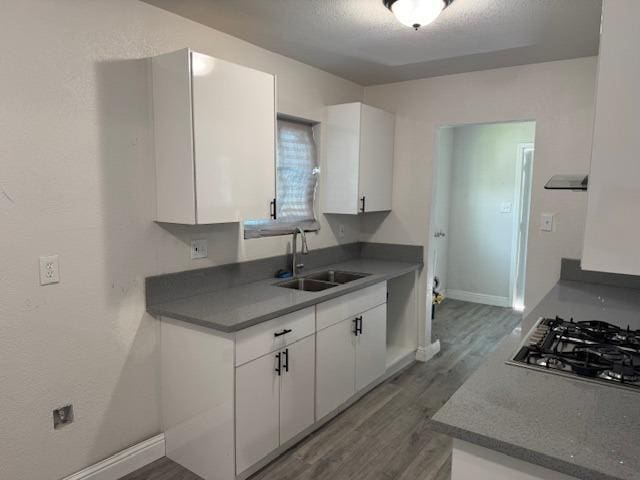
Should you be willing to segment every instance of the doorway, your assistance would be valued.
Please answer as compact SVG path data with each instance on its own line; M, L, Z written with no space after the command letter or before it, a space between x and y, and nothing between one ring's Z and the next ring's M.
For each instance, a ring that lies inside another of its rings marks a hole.
M436 158L434 168L428 275L431 285L446 298L524 310L525 296L527 244L530 217L532 180L535 145L535 121L443 126L438 129Z

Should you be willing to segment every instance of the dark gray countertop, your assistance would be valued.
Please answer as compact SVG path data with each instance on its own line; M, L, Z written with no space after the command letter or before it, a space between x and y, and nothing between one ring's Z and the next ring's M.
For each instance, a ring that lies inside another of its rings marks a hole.
M560 315L578 320L603 320L626 327L640 328L640 290L561 280L515 331L503 340L489 358L434 416L431 423L434 429L460 439L504 453L510 456L585 480L640 480L640 393L609 386L595 384L506 364L521 343L523 337L539 317Z
M304 272L305 275L318 271L330 269L366 273L371 275L355 281L319 292L305 292L273 285L281 280L272 278L163 303L147 306L147 311L153 315L164 316L192 323L227 333L234 332L277 317L375 284L420 269L421 263L360 258Z

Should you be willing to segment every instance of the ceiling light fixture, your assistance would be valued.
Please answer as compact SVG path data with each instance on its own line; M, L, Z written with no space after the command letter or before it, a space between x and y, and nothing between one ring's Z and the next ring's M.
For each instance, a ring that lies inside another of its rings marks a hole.
M400 23L412 27L416 30L434 21L446 7L447 7L455 0L383 0L383 4L392 12Z

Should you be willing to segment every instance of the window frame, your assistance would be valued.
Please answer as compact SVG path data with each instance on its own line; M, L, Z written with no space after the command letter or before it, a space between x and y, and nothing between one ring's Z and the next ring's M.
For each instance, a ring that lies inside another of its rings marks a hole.
M267 219L247 220L243 221L244 239L262 238L276 236L291 235L300 227L306 232L316 232L320 230L320 224L318 220L317 203L317 198L320 182L321 171L320 164L320 123L286 115L278 114L276 124L276 155L274 167L276 171L275 180L275 196L276 203L275 208L276 218ZM313 217L308 219L299 219L277 215L281 206L278 185L278 165L279 159L278 150L279 136L278 132L280 121L299 124L310 128L315 155L315 183L313 191L311 210Z

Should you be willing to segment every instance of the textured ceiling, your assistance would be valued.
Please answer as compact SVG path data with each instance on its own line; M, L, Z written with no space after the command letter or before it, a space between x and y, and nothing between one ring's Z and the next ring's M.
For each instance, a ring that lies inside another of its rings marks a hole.
M325 70L363 85L378 84L455 73L595 55L598 50L601 0L455 0L434 23L416 32L400 24L379 0L144 0L149 3L273 51Z

